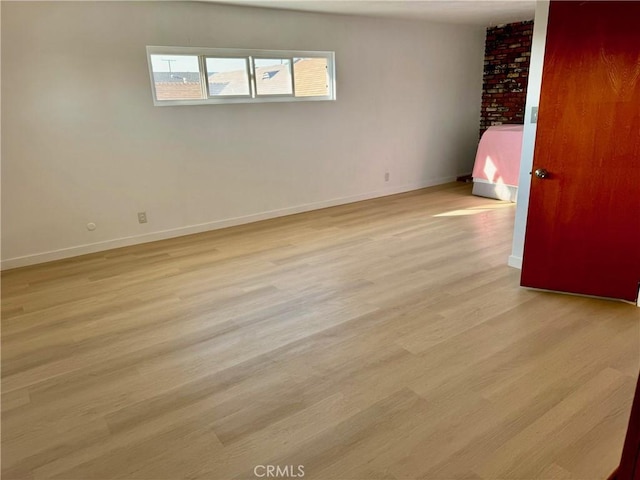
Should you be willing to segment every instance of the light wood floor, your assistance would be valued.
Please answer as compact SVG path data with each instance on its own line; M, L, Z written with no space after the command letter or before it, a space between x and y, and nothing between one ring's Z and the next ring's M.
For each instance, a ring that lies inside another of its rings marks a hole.
M2 283L2 478L117 479L209 479L254 478L254 465L304 466L305 479L605 479L618 463L639 366L640 310L627 304L532 291L518 287L519 272L505 265L510 249L514 205L470 196L469 185L455 184L223 230L122 249L3 273Z

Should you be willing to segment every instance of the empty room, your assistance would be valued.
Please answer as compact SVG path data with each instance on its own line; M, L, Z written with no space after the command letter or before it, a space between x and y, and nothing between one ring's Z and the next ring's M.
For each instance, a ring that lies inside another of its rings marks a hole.
M477 1L367 0L85 1L1 1L1 479L142 480L302 478L324 480L495 480L499 479L636 480L640 477L640 61L640 1Z

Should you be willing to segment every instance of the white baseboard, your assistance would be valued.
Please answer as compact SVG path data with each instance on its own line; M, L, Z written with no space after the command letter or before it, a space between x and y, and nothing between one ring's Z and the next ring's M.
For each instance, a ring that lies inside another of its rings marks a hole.
M440 178L418 183L386 188L381 190L352 196L337 198L253 214L183 227L82 245L17 257L1 260L0 269L5 270L83 255L128 246L224 228L309 211L366 200L397 194L455 181L457 176Z
M521 257L516 257L518 256L510 255L508 259L508 266L519 269L522 269L522 263L523 261Z

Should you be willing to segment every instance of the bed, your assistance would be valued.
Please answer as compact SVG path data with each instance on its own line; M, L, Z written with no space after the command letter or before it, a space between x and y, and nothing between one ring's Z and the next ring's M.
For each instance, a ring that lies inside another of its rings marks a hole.
M514 202L516 201L521 150L523 135L523 125L501 125L489 127L484 133L479 143L472 175L473 179L473 194L479 196Z

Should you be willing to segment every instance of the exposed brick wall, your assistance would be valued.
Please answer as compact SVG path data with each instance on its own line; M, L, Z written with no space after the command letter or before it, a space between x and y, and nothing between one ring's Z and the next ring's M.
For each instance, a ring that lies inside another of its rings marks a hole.
M524 120L524 113L530 58L533 25L533 21L526 21L488 28L486 36L483 87L480 127L480 136L489 126L504 124L522 124Z

